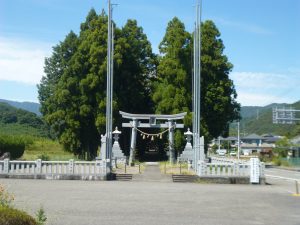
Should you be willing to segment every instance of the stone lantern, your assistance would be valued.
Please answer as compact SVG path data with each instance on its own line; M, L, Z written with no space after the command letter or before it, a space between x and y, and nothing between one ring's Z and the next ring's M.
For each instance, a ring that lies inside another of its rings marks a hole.
M187 133L186 131L184 134L186 137L187 142L185 147L182 153L179 158L179 160L184 161L191 162L189 161L193 160L194 156L193 148L191 142L193 134L188 127Z
M112 159L115 160L120 159L124 159L125 157L120 147L118 140L119 140L119 136L121 133L122 132L118 130L118 128L117 126L113 132L112 131L114 142L112 148Z

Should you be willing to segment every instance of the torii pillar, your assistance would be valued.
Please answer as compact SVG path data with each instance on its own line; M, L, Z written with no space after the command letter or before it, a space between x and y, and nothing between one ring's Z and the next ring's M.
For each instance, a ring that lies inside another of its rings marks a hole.
M129 161L129 165L132 165L133 161L134 163L135 157L136 142L137 128L138 121L137 119L133 119L132 122L133 128L132 126L131 139L130 152Z
M168 120L169 130L169 160L171 164L175 163L175 156L174 139L174 124L173 120Z

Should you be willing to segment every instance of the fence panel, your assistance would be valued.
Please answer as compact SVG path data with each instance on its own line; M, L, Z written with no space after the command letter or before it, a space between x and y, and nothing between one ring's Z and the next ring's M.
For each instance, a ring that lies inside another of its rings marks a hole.
M104 169L101 167L105 164L99 161L75 161L71 160L67 161L43 161L39 160L33 161L14 161L4 160L0 162L0 174L18 174L23 175L21 174L27 175L42 174L46 175L57 174L61 174L90 175L103 175Z

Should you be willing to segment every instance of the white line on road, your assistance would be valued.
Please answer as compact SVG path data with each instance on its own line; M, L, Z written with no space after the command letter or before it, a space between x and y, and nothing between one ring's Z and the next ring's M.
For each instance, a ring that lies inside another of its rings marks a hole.
M298 179L291 178L279 176L269 175L264 175L267 177L273 178L282 179L290 181L298 181L299 183L300 180Z

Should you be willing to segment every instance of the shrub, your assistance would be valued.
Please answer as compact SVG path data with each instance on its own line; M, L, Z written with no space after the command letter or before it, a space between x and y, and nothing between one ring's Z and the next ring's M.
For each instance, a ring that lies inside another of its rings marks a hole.
M38 225L35 219L23 211L7 207L0 206L0 224L11 225Z
M282 162L280 158L276 157L274 157L272 161L274 165L278 166L282 166L281 165Z
M41 159L43 161L49 161L50 159L50 157L45 153L40 154L42 155L38 155L37 159Z
M0 207L10 207L14 199L14 196L11 194L5 191L4 187L0 184Z
M273 157L272 161L274 165L279 166L283 166L287 167L291 166L288 161L285 160L280 157Z
M25 148L25 143L24 139L16 136L12 136L2 135L0 137L0 150L1 154L8 152L10 153L11 159L15 159L19 158L24 154Z
M46 223L47 219L45 212L43 208L44 207L39 207L41 208L37 211L36 216L38 225L44 225Z

